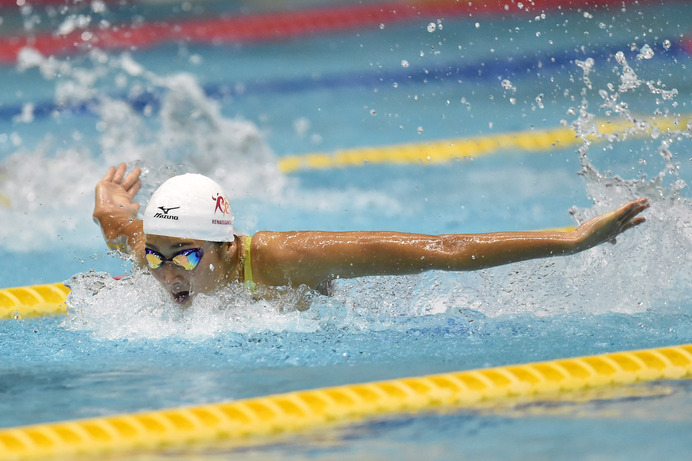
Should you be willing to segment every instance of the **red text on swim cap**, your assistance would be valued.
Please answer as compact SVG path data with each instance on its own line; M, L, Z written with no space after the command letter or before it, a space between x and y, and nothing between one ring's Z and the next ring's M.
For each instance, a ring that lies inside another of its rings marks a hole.
M214 212L215 215L217 211L219 211L225 215L230 213L230 209L229 211L230 206L228 202L225 198L225 197L220 194L219 193L216 197L212 197L212 200L214 200L216 204Z

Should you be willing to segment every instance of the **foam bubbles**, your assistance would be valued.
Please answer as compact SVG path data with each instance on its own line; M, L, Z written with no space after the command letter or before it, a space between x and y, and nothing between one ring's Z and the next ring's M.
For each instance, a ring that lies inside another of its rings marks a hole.
M312 316L315 312L301 315L306 303L311 303L311 295L306 289L292 290L275 290L264 299L256 300L250 290L240 284L231 284L209 295L198 294L188 308L181 308L175 303L156 280L146 271L135 269L132 274L118 281L105 273L90 272L76 275L68 283L72 290L68 298L68 314L62 326L70 330L88 330L95 338L104 340L184 338L195 341L203 341L225 332L248 333L267 331L282 332L309 332L319 329L319 321Z

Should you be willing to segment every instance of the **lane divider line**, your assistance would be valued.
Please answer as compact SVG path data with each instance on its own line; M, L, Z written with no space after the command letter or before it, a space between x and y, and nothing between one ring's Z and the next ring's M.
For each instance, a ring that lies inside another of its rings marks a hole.
M363 28L374 28L384 24L412 21L425 21L425 18L474 17L489 15L533 14L558 8L563 10L576 9L586 6L603 8L622 5L622 0L530 0L521 8L513 5L512 11L507 10L508 4L505 0L485 1L428 0L415 2L381 2L369 4L341 6L212 18L164 23L156 22L135 25L117 24L104 29L95 28L80 30L65 34L42 33L31 36L17 35L0 38L0 62L10 63L15 62L20 51L27 46L35 49L45 56L74 54L96 48L111 50L146 48L169 42L206 43L218 44L227 43L249 43L273 40L278 41L308 35L314 35ZM660 4L660 0L638 0L639 7L649 4Z
M194 447L223 443L225 448L239 447L270 441L273 436L379 418L455 409L484 409L530 400L549 399L564 393L606 386L618 386L663 379L692 378L692 344L677 346L613 353L431 375L299 391L241 400L102 417L0 429L0 461L43 459L81 455L101 455Z
M437 164L463 159L480 157L511 149L530 152L542 152L582 145L584 141L571 127L559 127L550 129L485 135L465 138L377 147L368 147L340 150L333 153L315 153L280 157L278 164L280 171L287 174L309 170L319 170L363 166L370 164ZM650 136L655 129L661 133L688 130L692 119L692 114L684 114L680 116L650 117L642 117L636 121L636 127L630 121L599 119L591 123L598 133L587 136L588 142L606 141L610 137L625 138Z
M209 98L224 103L253 95L291 94L316 91L357 89L374 90L378 88L402 87L406 85L418 85L433 82L457 85L461 82L478 81L487 82L497 78L510 78L515 81L539 71L543 74L550 71L560 72L575 66L575 61L590 58L600 61L609 61L619 50L624 53L628 61L636 59L638 51L631 49L630 43L610 43L606 45L593 45L586 49L538 50L530 56L487 56L473 60L465 59L454 59L444 62L415 65L404 68L400 66L378 69L353 69L349 71L331 72L316 75L276 76L269 79L209 82L203 85L204 94ZM103 102L99 96L75 101L36 100L32 102L30 109L26 102L0 105L0 122L12 121L26 113L29 109L34 120L52 118L59 114L100 116L100 108ZM134 94L116 93L108 94L107 98L126 102L135 111L142 114L151 114L159 111L167 90L159 87L151 87ZM684 39L672 39L671 45L667 48L660 44L652 44L653 58L661 66L676 62L691 53Z
M62 283L55 283L51 284L47 284L0 289L0 320L11 318L29 318L50 315L55 315L66 314L66 302L70 289Z
M584 143L585 139L576 135L575 131L567 126L549 129L492 134L472 137L375 147L365 147L340 150L330 153L314 153L283 156L277 160L277 167L283 174L291 174L305 171L367 166L369 164L394 164L399 165L412 164L429 165L485 156L512 149L525 152L547 152L577 146ZM642 117L632 122L620 120L597 119L591 123L593 134L586 136L586 142L604 142L610 139L617 139L650 137L655 129L659 134L692 131L692 114L682 114L675 116L651 117ZM10 208L13 204L8 196L0 192L0 207Z

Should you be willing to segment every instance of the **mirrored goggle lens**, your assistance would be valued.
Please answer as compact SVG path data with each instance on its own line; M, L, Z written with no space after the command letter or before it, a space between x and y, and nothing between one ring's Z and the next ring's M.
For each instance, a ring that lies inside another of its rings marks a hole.
M152 251L148 249L147 248L145 257L148 265L151 269L156 269L160 267L163 262L161 255L151 252Z
M145 253L145 258L148 266L152 269L157 269L166 261L170 261L188 271L192 270L198 265L204 251L200 248L190 249L184 250L178 253L172 258L168 259L156 251L146 248Z
M190 249L182 252L173 257L172 260L174 263L188 271L193 270L198 264L201 258L202 254L201 249Z

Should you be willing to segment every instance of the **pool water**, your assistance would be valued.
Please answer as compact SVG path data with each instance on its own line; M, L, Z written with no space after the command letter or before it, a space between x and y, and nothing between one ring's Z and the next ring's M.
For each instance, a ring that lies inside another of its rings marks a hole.
M682 13L678 2L655 5L548 10L499 16L437 17L242 45L166 43L152 48L79 54L47 59L30 52L0 68L0 240L5 257L0 274L1 287L67 281L73 289L68 316L0 321L0 427L230 400L308 388L692 342L690 280L692 236L690 127L682 123L678 133L634 135L539 153L505 149L488 156L442 164L386 164L282 174L277 161L289 155L547 129L572 124L583 134L589 117L635 119L692 113L690 59L682 44L692 31L692 14ZM533 261L471 273L443 273L338 281L334 297L314 296L309 311L295 310L296 293L284 291L273 301L255 301L239 286L197 300L188 311L177 310L148 274L107 251L91 215L94 186L110 165L122 161L145 168L141 203L173 172L198 171L220 180L229 194L239 230L393 230L439 234L565 227L643 195L652 201L645 224L608 244L575 256ZM521 402L483 409L396 416L279 439L242 449L219 446L159 454L165 459L288 458L416 458L422 453L436 459L683 458L690 450L690 384L681 380L564 396L558 401ZM58 9L0 9L6 35L28 27L52 28L85 13L80 5ZM128 21L183 17L183 2L108 5L91 20ZM263 13L269 7L209 0L195 4L194 15ZM284 7L313 8L312 2L295 2Z

